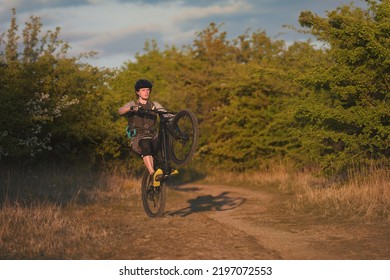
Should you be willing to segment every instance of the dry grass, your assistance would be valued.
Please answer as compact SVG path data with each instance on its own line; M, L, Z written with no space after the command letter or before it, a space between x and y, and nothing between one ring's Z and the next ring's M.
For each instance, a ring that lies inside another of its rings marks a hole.
M95 174L80 171L50 170L46 169L32 172L26 171L0 171L0 259L82 259L100 255L103 259L107 252L102 251L115 239L115 223L109 219L116 207L127 207L130 197L139 193L139 180L118 174ZM348 180L342 183L313 176L311 172L298 172L286 165L275 165L267 169L237 174L227 172L205 178L206 183L226 184L256 188L263 188L267 190L289 195L284 197L289 200L288 209L297 213L312 214L322 218L358 222L389 221L390 205L390 171L383 169L373 169L350 174Z
M38 258L44 259L48 258L53 259L62 258L73 254L69 250L83 245L85 241L96 238L97 230L87 223L78 223L80 216L76 215L66 215L60 207L52 205L39 205L27 207L23 207L18 205L4 205L0 213L0 242L1 251L0 255L1 259Z
M204 180L206 183L221 184L244 186L252 188L264 188L268 190L291 192L295 192L298 185L309 182L314 184L318 184L322 183L322 179L315 178L309 172L297 172L290 166L282 164L276 164L260 170L243 172L242 173L224 172L218 172L209 176Z
M312 214L318 217L342 221L361 222L390 221L390 170L381 168L373 168L350 173L347 179L342 182L313 175L314 172L304 171L297 171L286 165L276 165L263 170L246 172L238 174L224 172L205 178L207 183L227 184L255 188L263 188L269 190L286 194L293 194L292 198L288 203L288 208L298 213Z
M291 206L294 210L314 213L322 217L327 217L352 221L372 222L375 221L389 221L390 207L390 174L389 170L381 169L372 169L356 173L351 173L348 179L343 183L332 182L326 187L314 187L309 184L302 184L296 200Z
M133 178L117 175L96 175L89 173L80 173L51 170L40 170L35 172L3 172L0 182L0 240L0 259L81 259L102 255L98 251L105 247L112 233L105 227L99 225L99 220L95 216L109 211L103 209L105 204L111 204L124 199L128 199L131 194L137 192L139 182Z

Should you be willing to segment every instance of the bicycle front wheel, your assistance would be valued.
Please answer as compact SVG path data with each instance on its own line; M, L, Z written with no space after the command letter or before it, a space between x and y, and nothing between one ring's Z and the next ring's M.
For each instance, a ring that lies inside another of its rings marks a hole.
M149 174L148 170L146 169L143 174L142 181L141 191L143 207L146 214L151 218L162 217L164 213L166 202L166 188L161 181L161 186L157 187L153 187L153 176Z
M185 109L177 113L173 119L171 125L171 137L169 153L169 157L172 162L177 165L181 165L187 163L193 156L197 148L199 135L198 124L197 118L192 111Z

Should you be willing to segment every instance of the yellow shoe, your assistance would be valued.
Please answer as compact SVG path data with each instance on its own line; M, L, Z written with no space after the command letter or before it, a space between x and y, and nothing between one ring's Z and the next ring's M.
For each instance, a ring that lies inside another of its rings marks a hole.
M179 173L179 171L175 169L172 169L170 175L173 176L180 174Z
M163 174L163 171L161 169L157 169L153 175L153 185L154 187L158 187L160 186L160 182Z

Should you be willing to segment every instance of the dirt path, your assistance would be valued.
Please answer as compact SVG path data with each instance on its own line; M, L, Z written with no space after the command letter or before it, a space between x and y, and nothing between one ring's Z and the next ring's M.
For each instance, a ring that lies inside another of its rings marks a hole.
M390 225L328 224L308 218L296 217L281 209L278 195L264 191L218 185L189 184L168 190L168 199L165 217L160 219L149 219L143 212L139 195L135 195L131 203L117 207L114 211L110 209L109 222L116 225L116 237L110 246L116 250L108 250L102 257L108 259L390 259Z

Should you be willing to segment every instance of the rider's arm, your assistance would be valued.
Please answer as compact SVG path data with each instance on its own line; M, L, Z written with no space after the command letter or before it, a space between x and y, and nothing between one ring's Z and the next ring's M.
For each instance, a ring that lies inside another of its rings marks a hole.
M154 105L155 109L159 110L160 111L167 112L167 111L160 103L156 102L154 102ZM168 118L172 118L175 116L172 114L168 113L163 115L165 116L164 117Z
M132 111L132 106L136 105L135 104L134 101L133 101L126 103L126 104L118 109L118 113L121 115L123 115L129 112L130 111Z

